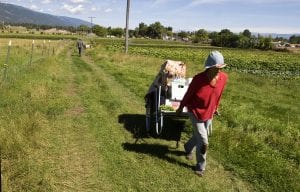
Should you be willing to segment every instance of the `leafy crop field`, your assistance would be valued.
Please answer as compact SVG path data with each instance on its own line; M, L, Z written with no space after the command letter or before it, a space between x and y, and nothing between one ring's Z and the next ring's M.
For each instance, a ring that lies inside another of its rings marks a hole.
M182 60L186 62L189 78L203 69L202 65L208 52L215 48L199 47L174 43L166 45L159 41L133 40L127 56L122 51L122 42L117 40L90 39L84 41L93 45L91 49L87 49L82 58L77 55L74 41L51 41L49 52L42 52L43 40L35 41L31 66L32 40L13 40L5 79L3 66L0 75L0 133L1 155L1 178L3 191L229 191L300 191L300 133L299 120L300 108L299 65L298 55L289 53L266 52L229 49L221 49L229 66L226 70L229 75L229 82L224 93L220 111L221 116L215 118L213 134L210 138L207 173L201 178L195 175L192 169L195 162L186 160L183 151L183 144L191 134L191 126L188 120L179 121L172 119L167 120L167 126L160 137L145 137L145 115L143 98L165 59ZM0 39L0 62L5 64L8 39ZM176 145L176 140L180 140L178 149Z
M230 64L229 69L233 70L255 74L273 76L289 77L300 76L300 65L299 54L294 53L269 51L233 49L208 47L206 46L202 47L185 44L180 44L176 43L166 44L161 41L155 41L151 44L144 41L132 40L130 50L131 53L141 55L155 57L163 59L168 58L173 58L173 60L179 60L184 61L187 63L198 63L200 66L204 62L208 54L211 50L218 49L222 52L225 58L226 62ZM115 40L112 44L108 40L107 47L108 50L112 50L114 51L123 49L123 42L119 40ZM102 40L103 45L107 43Z

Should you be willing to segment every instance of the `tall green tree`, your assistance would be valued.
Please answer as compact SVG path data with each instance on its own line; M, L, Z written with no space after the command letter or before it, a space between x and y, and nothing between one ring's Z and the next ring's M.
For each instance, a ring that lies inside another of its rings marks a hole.
M76 29L80 32L88 32L89 28L87 25L81 25Z
M295 44L300 44L300 36L293 35L289 38L289 42Z
M245 29L242 34L244 36L250 38L252 34L251 33L249 29Z
M138 35L141 37L146 37L147 33L148 27L145 23L141 22L143 23L139 23L138 31Z
M179 31L181 32L178 32L177 36L180 38L187 38L188 36L188 32L184 31Z
M154 23L149 25L149 27L147 29L147 36L154 39L161 39L164 32L164 28L163 24L162 26L160 22L156 22Z
M125 32L124 33L124 29L117 27L119 28L112 28L111 31L111 35L118 37L120 37L124 36Z
M193 41L195 43L200 43L207 42L207 41L209 38L208 32L207 31L203 29L199 29L197 32L196 30Z
M272 48L272 37L270 36L266 37L259 35L258 34L257 43L255 47L256 48L260 49L267 50Z
M165 30L167 32L165 32L167 36L172 37L173 37L173 28L169 26L170 27L166 27Z
M241 33L240 32L238 43L238 47L243 48L250 48L251 46L251 38L252 34L251 34L250 30L246 29Z
M108 33L106 28L98 25L94 25L93 28L93 32L98 36L102 37L106 37Z
M240 48L249 48L250 46L250 38L247 37L243 35L240 35L239 38L239 42L238 43Z
M220 38L219 40L221 41L219 42L222 47L230 47L231 42L231 38L233 34L229 29L222 29L219 34Z

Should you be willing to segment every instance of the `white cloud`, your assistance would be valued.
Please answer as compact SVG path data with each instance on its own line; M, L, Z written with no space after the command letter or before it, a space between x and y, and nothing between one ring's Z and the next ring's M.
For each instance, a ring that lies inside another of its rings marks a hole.
M91 10L92 11L97 11L97 8L96 7L92 7Z
M88 1L86 0L71 0L72 3L86 3Z
M30 7L30 9L34 10L38 10L38 7L36 5L32 4Z
M226 2L231 1L235 1L233 0L192 0L192 2L188 5L193 6L201 4L214 4Z
M76 14L81 13L85 10L84 9L83 5L80 4L76 6L69 5L67 4L63 4L63 5L62 9L68 11L69 13Z
M50 4L51 2L51 0L44 0L40 3L45 4Z
M49 8L46 10L51 13L55 13L55 11L53 9Z
M112 12L112 9L110 8L108 8L103 11L106 13Z
M156 0L152 3L151 7L155 7L160 5L165 4L169 2L172 3L172 0Z

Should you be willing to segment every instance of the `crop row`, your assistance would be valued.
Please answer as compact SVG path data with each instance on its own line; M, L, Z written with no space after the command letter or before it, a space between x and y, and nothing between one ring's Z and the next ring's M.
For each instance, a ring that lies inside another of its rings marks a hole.
M207 47L185 46L181 45L157 44L159 45L151 44L130 44L129 51L131 54L135 54L165 59L179 60L183 61L187 63L198 63L202 65L210 51L217 49L224 55L225 61L228 65L227 70L234 70L242 72L272 76L289 77L300 77L300 64L299 55L294 53L283 52L267 51L253 50L233 49L223 48ZM112 51L122 51L124 48L123 41L110 40L103 40L99 42L106 46L107 50Z

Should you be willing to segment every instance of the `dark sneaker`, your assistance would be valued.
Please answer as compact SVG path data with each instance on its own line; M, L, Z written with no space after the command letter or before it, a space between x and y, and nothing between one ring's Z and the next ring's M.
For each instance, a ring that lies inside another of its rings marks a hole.
M195 173L197 175L200 177L202 177L204 175L204 171L196 170Z

